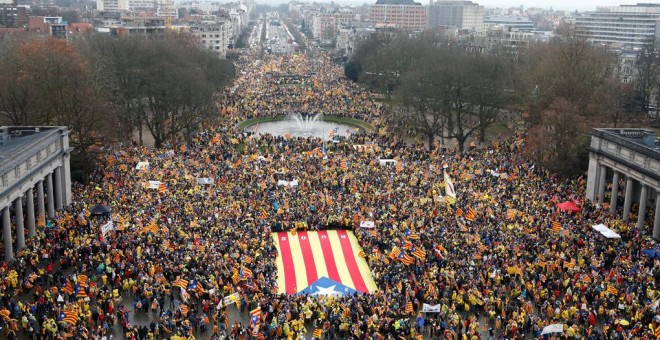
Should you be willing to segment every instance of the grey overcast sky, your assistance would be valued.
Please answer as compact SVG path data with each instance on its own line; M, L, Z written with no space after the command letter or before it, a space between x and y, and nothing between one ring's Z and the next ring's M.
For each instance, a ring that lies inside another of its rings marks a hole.
M634 5L639 2L644 3L657 3L658 0L592 0L470 0L484 6L493 8L497 7L504 8L524 6L524 8L534 7L547 8L552 8L558 10L568 10L591 11L595 10L597 6L616 6L624 4ZM336 3L348 5L359 5L365 3L371 4L376 2L376 0L334 0ZM257 3L263 3L273 5L277 5L283 3L288 3L288 0L256 0ZM429 0L414 0L427 5ZM329 2L332 0L316 0L318 2ZM302 1L313 2L314 0L304 0Z

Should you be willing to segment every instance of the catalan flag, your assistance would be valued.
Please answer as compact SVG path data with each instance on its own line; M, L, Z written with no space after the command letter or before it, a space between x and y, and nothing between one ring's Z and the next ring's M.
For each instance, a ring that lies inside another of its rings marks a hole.
M619 292L618 291L613 285L608 285L607 292L607 293L615 295L618 295Z
M87 295L86 291L84 287L80 287L77 292L76 294L76 298L81 299L83 299L87 297Z
M183 304L180 305L180 310L182 314L183 315L187 315L189 312L189 307L187 305Z
M557 233L561 232L561 223L557 221L553 221L552 223L552 227L551 228L553 232Z
M161 194L165 194L167 192L167 188L164 182L160 182L160 184L158 186L158 193Z
M405 309L405 312L409 314L412 314L414 311L412 302L407 302Z
M403 170L403 163L401 161L397 161L395 167L396 171L398 172L402 172Z
M278 252L276 264L278 270L277 285L278 293L295 294L305 289L323 277L360 292L368 294L377 290L366 259L359 256L361 250L363 250L353 232L344 230L308 231L302 230L292 237L288 232L271 233Z
M456 209L455 216L458 217L464 216L463 215L463 211L460 207Z
M80 287L87 287L89 279L87 275L81 274L80 273L77 277L77 282Z
M260 327L261 313L261 307L258 307L250 311L250 324L252 329L258 331L259 325Z
M185 153L187 151L187 147L185 145L181 145L180 148L179 148L182 153Z
M152 219L151 221L144 229L145 232L150 232L155 235L157 235L159 230L155 219Z
M240 274L238 270L234 268L234 270L232 276L232 280L234 284L237 284L241 279Z
M319 328L314 329L312 336L315 338L320 339L321 339L323 332L323 330Z
M412 255L420 259L420 260L424 260L426 256L426 252L420 247L414 247L412 250Z
M344 160L340 162L340 168L344 171L348 171L348 161Z
M189 282L188 280L177 278L172 285L172 286L177 287L184 289L188 286Z
M401 249L395 246L390 252L389 257L393 260L397 258L398 258L401 253Z
M74 325L77 324L78 320L78 316L76 312L74 311L62 311L59 316L59 321L64 322L66 322Z
M414 263L414 258L402 251L398 258L399 258L400 261L406 265L410 265Z
M241 266L239 271L240 277L241 280L245 280L249 278L253 277L253 275L252 271L248 268L244 266Z
M417 240L420 238L418 234L415 232L409 229L408 228L405 232L405 234L406 238L410 239Z
M465 219L469 221L474 222L476 221L476 214L472 208L468 208L468 211L465 216Z
M575 266L576 265L575 258L571 258L571 261L565 261L564 264L564 268L573 269Z
M660 339L660 326L656 326L654 334L656 337L656 338Z
M409 241L407 240L405 241L404 241L402 246L401 248L405 250L409 250L413 248L413 244Z
M65 284L62 288L61 290L68 295L70 295L74 293L74 287L70 280L67 279Z
M433 296L434 294L435 296L436 290L435 286L434 284L430 284L428 287L427 291L427 295Z

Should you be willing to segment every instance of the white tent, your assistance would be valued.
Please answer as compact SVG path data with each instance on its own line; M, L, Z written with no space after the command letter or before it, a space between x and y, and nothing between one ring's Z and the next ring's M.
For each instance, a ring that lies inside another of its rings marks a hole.
M600 233L607 238L621 238L621 236L603 224L600 224L592 226L592 228Z

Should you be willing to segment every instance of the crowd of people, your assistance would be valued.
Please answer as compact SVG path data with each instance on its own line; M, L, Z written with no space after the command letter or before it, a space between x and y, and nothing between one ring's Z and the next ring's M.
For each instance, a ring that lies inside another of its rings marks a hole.
M3 264L0 284L2 328L9 338L52 339L158 339L229 338L302 339L320 335L325 339L518 339L540 336L544 326L562 323L561 332L544 336L597 339L655 338L660 332L658 309L658 262L642 252L656 245L645 230L635 229L588 201L579 202L580 212L559 212L557 202L577 201L585 194L583 178L565 180L520 157L524 133L461 153L448 146L407 143L380 124L381 109L371 95L341 76L341 68L319 53L315 55L269 56L261 60L246 56L238 64L242 73L220 101L219 123L197 134L192 143L153 149L129 144L103 147L102 164L86 184L74 184L74 203L40 225L36 236L17 255L17 261ZM303 225L310 230L352 228L359 241L379 290L371 294L324 297L278 294L275 246L270 231L291 230ZM297 107L306 112L349 116L377 124L373 131L360 131L340 143L325 143L321 139L289 138L239 131L235 125L247 118L283 114ZM621 233L621 240L605 239L590 226L603 222ZM94 217L89 211L96 203L110 206L112 222ZM445 174L453 181L456 193L454 204L447 204ZM298 179L297 187L277 186L277 179ZM379 158L396 159L397 167L380 166ZM257 328L247 314L260 309ZM376 228L360 228L361 221L374 221ZM277 74L298 75L291 84ZM373 144L379 148L355 149L353 145Z

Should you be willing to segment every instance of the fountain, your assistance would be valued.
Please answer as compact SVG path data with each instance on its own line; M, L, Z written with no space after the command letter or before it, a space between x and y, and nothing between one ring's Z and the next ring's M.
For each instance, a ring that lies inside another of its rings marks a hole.
M318 114L310 115L312 114L292 113L288 119L296 122L298 127L300 131L303 135L311 135L311 133L314 129L317 121L321 116L323 114Z
M357 131L357 126L349 124L329 121L325 121L323 113L313 114L297 112L293 112L284 117L279 117L270 121L262 121L257 124L248 125L244 128L248 131L264 134L269 134L277 136L292 137L301 137L305 138L310 137L331 140L338 136L347 136Z

